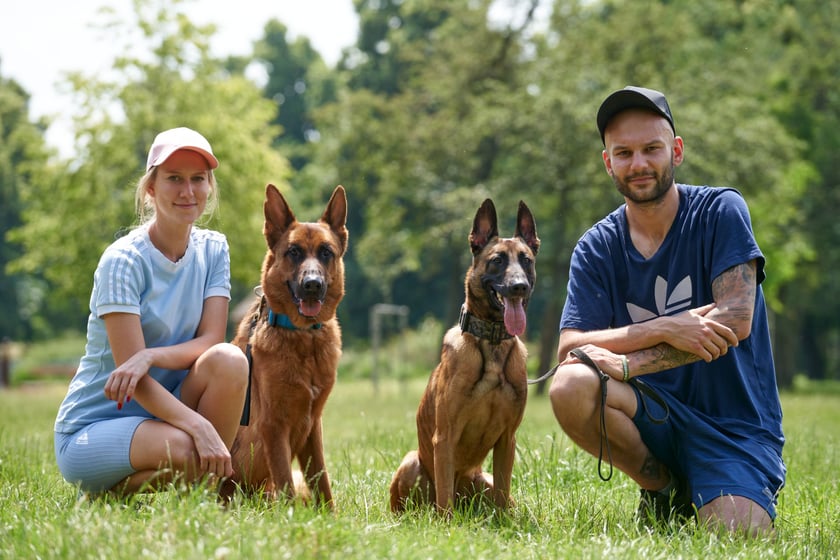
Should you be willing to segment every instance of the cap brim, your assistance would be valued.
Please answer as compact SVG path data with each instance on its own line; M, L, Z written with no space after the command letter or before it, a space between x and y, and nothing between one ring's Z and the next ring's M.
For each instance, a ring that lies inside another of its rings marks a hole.
M147 162L147 171L153 167L161 165L178 150L187 150L195 152L204 157L210 169L215 169L218 167L219 163L216 157L211 153L198 147L192 146L172 146L164 149L151 161Z
M615 92L606 98L599 109L597 116L597 124L602 141L604 140L605 130L610 120L616 115L624 110L633 109L646 109L658 114L667 120L674 131L674 126L672 116L655 102L642 92L629 89L624 89ZM663 102L665 103L663 95Z

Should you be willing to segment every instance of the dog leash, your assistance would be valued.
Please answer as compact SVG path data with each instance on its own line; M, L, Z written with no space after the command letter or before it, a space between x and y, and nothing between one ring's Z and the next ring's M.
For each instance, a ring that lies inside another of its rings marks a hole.
M253 373L253 361L251 340L258 321L266 304L266 299L259 284L254 288L254 292L260 299L260 303L258 308L252 317L249 329L248 341L246 344L245 353L248 364L248 383L242 415L240 421L240 426L248 426L250 419L251 397Z
M535 384L540 383L548 379L555 374L557 370L560 366L560 364L555 365L555 366L539 377L535 379L528 379L527 382L529 384Z
M575 348L569 353L577 358L591 369L599 376L601 397L600 420L600 434L598 464L598 473L600 478L604 481L609 481L613 474L613 465L609 440L606 431L605 411L607 399L607 382L610 378L590 357L579 348ZM605 478L602 465L604 449L606 449L607 458L609 463L609 473Z
M250 412L252 385L253 373L253 362L251 338L259 316L255 316L252 320L249 335L248 341L246 344L245 354L248 362L248 382L245 401L243 406L243 410L240 422L240 426L248 426L250 421Z
M581 348L575 348L569 352L595 372L599 376L601 397L601 406L599 422L600 426L600 435L598 465L598 475L604 482L611 479L613 472L613 465L611 455L611 450L607 434L605 416L605 412L607 396L607 382L610 378ZM652 423L661 424L667 421L670 413L668 404L653 388L639 379L634 378L626 381L640 392L643 411ZM645 396L657 403L664 411L664 415L659 419L651 413ZM538 378L533 380L529 379L527 384L535 384L546 380L555 374L560 365L558 364ZM609 474L605 477L603 473L603 457L605 449L609 465Z

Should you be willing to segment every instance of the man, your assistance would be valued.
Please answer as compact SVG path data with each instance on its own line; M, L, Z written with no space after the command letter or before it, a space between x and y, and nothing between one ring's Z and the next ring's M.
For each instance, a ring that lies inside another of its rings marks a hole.
M629 86L608 96L597 113L597 123L605 148L602 155L605 167L626 202L583 234L572 254L568 292L560 327L558 358L560 365L550 389L552 408L561 427L578 445L595 456L608 448L607 458L642 487L639 514L641 522L696 516L701 525L750 534L770 533L773 529L777 496L784 484L782 417L761 283L765 277L763 256L754 238L746 202L736 190L675 184L675 169L684 159L683 139L676 135L673 118L665 96L656 90ZM605 407L601 407L602 381L585 362L587 357L607 375ZM583 351L583 359L570 354L574 348Z

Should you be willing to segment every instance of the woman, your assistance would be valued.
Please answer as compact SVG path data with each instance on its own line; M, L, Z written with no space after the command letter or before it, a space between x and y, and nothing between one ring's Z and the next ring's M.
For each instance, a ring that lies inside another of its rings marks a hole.
M229 451L238 428L247 389L248 364L239 348L224 342L230 294L229 251L223 234L193 226L206 211L212 211L216 188L213 170L219 165L209 143L200 133L181 127L159 133L149 151L145 175L140 179L135 196L140 226L106 248L94 275L85 352L55 421L55 449L59 468L64 478L91 495L107 491L122 494L155 489L178 477L185 481L231 476L233 469Z

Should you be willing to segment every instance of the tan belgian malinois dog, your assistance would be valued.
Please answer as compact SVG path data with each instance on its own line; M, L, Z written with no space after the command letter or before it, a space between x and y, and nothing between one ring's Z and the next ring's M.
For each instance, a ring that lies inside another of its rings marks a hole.
M517 337L525 332L526 308L536 280L535 257L540 245L533 216L525 204L520 201L514 238L499 238L496 211L491 199L486 199L477 212L469 239L473 260L465 279L466 299L461 311L459 323L444 335L440 362L431 375L416 416L419 448L407 454L393 477L390 488L390 505L393 512L402 512L408 503L435 503L439 511L450 513L456 503L478 496L488 496L496 506L505 508L511 505L511 479L515 453L515 433L523 417L527 398L526 347ZM493 453L493 474L484 473L481 466L491 449Z
M322 411L335 382L342 345L336 310L344 295L344 255L348 244L346 192L342 186L336 187L319 222L298 222L282 194L272 184L266 187L264 234L268 248L262 267L260 293L240 324L234 341L251 360L251 379L248 405L232 449L235 476L223 486L222 496L230 498L234 482L247 492L264 491L272 496L310 494L316 502L332 506L332 494L324 456L322 432ZM303 477L291 466L294 459L298 461Z

